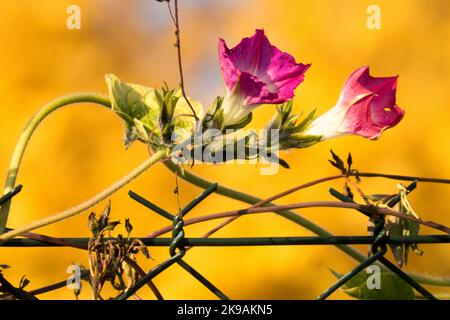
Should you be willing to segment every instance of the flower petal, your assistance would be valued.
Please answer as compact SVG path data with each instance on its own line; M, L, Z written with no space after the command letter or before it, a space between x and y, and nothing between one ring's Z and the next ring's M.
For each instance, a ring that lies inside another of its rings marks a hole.
M304 74L310 65L298 64L292 56L283 52L271 45L263 30L256 30L255 34L251 37L242 39L240 43L232 49L228 49L223 39L219 39L219 56L222 72L227 90L229 94L235 90L239 81L241 82L242 95L245 102L252 105L265 103L274 104L285 102L293 97L295 88L304 80Z
M344 120L339 128L339 132L346 133L356 134L368 139L375 140L379 138L385 130L390 128L398 124L404 116L404 111L397 106L377 110L374 106L379 96L375 95L371 95L359 101L351 106L346 115Z
M398 77L383 77L375 78L370 75L370 70L368 66L363 66L354 71L349 77L343 87L339 100L338 105L350 105L357 102L360 99L362 99L373 93L377 93L379 91L384 87L389 87L390 85L393 89L393 96L395 100L395 96L396 82ZM383 99L386 96L382 95Z
M253 108L256 104L267 103L264 101L271 101L277 99L276 94L272 93L264 82L261 81L255 76L246 72L242 72L240 76L240 82L241 92L244 104L248 108Z
M223 39L219 39L219 58L222 74L228 94L235 90L237 84L239 80L240 72L235 66L230 57L230 49L226 45L225 41Z
M356 134L372 140L378 139L384 131L398 124L404 116L404 111L396 105L397 76L393 77L383 77L377 78L370 76L369 67L362 67L353 72L345 83L340 95L337 105L313 122L307 132L319 135L326 139L346 134Z

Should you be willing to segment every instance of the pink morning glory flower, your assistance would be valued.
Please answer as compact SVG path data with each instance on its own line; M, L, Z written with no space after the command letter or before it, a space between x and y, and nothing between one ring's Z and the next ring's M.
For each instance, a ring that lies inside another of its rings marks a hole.
M384 130L391 128L398 124L404 116L404 111L396 105L396 96L397 76L391 77L371 77L368 66L360 68L353 72L345 83L336 106L321 116L314 120L305 133L311 135L322 136L322 140L348 134L355 134L373 140L378 139L382 134Z
M294 95L294 90L304 79L304 74L310 66L296 62L294 58L287 53L281 51L270 43L263 30L257 30L252 37L243 39L236 47L229 49L223 39L219 39L219 58L226 89L226 95L223 104L224 126L236 124L245 119L254 108L261 104L278 104L290 100Z

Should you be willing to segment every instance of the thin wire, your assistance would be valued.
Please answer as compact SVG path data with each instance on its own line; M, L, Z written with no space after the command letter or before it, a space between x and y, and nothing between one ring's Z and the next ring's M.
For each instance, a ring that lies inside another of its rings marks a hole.
M178 65L180 80L180 86L182 93L185 100L192 112L192 113L198 123L199 119L191 103L187 97L185 90L184 81L183 69L182 64L181 43L180 34L180 27L178 9L178 0L174 0L174 5L175 13L173 14L171 7L169 2L167 3L169 10L170 15L175 26L175 31L176 41L175 45L177 49Z
M177 204L178 208L178 212L180 213L182 209L181 210L180 192L178 177L179 171L180 161L178 161L177 164L178 169L175 172L175 186L176 184L175 191Z

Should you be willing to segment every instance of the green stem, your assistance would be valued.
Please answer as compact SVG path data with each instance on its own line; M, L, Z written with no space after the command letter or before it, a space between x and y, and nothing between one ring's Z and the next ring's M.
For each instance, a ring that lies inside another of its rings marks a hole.
M108 98L98 94L92 93L78 93L65 96L54 100L45 106L35 114L27 124L21 134L17 143L9 165L4 191L5 194L12 190L15 186L16 180L20 166L25 150L32 135L38 126L49 114L58 109L67 105L75 103L94 103L108 107L110 107L110 101ZM0 214L0 234L5 232L10 206L10 200L1 207Z
M329 237L333 235L319 226L290 210L288 210L275 213L309 230L317 235L324 237ZM185 170L179 170L176 164L169 160L164 162L164 163L168 169L175 173L178 172L179 176L188 182L201 188L205 189L214 184ZM243 202L253 205L264 200L253 196L233 189L218 185L216 193ZM439 286L450 286L450 279L444 279L436 277L432 277L413 274L409 274L413 279L423 284ZM357 261L360 262L364 261L367 257L356 250L347 245L336 245L339 249ZM265 206L274 206L277 204L271 203L266 203ZM388 179L393 177L384 176Z
M324 229L294 212L290 210L281 211L275 213L302 226L314 233L320 236L326 237L333 236ZM217 188L216 193L239 201L253 205L264 200L254 196L223 186L219 184ZM164 163L168 169L174 172L178 171L178 175L188 182L204 189L208 188L212 183L185 170L180 171L175 163L171 161L165 161ZM364 255L346 245L340 245L337 247L359 262L367 258ZM263 206L275 206L276 204L269 202Z
M165 150L160 150L155 153L127 175L112 185L88 200L76 206L64 211L46 218L36 221L30 224L13 230L0 235L0 243L35 229L43 227L68 218L78 214L92 207L108 197L143 173L154 164L167 156L168 152Z

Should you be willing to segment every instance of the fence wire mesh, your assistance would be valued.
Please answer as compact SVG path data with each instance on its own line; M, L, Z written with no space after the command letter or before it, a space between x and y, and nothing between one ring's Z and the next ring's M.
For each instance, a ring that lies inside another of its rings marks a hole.
M271 237L235 238L186 238L184 230L184 217L201 202L217 190L218 184L213 184L208 187L197 197L190 202L175 215L169 212L133 191L129 191L129 196L137 202L168 220L172 223L172 232L171 237L161 238L137 238L146 246L168 246L170 257L140 277L134 284L115 299L124 300L129 298L145 285L154 284L150 281L176 263L209 290L218 298L222 300L229 300L228 296L198 271L183 259L189 248L197 246L209 246L213 247L222 246L281 246L314 245L359 245L367 244L371 245L371 251L367 258L346 274L342 275L338 280L317 297L318 300L324 300L363 270L374 263L380 263L427 299L436 301L436 297L407 274L385 257L388 244L435 244L450 243L450 235L388 236L386 230L384 217L365 210L358 210L374 223L373 235L365 236L355 236ZM89 238L56 238L30 233L27 238L16 238L5 241L2 245L6 247L75 247L84 249L88 248ZM36 300L35 295L65 286L66 280L37 290L28 292L20 288L15 287L0 274L0 283L4 291L21 300ZM22 184L18 186L0 198L0 205L9 201L22 190ZM331 195L344 202L355 202L350 198L332 188L329 191ZM400 201L400 196L395 196L387 203L391 209ZM417 187L417 180L406 187L407 193L411 192ZM156 287L154 291L157 298L163 299ZM106 238L105 241L116 240L116 238Z

